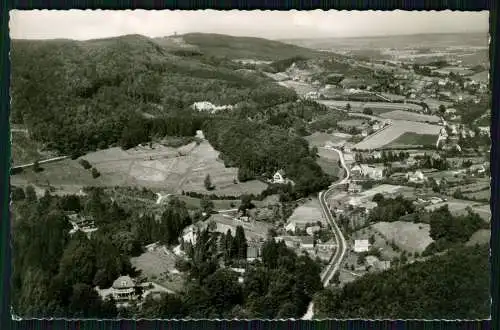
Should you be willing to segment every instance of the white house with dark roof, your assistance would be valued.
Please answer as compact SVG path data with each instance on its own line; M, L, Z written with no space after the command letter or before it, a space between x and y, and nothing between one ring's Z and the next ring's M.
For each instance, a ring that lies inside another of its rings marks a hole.
M363 239L361 240L355 240L354 248L354 252L358 253L365 252L369 251L370 244L368 239Z
M278 184L285 184L286 182L286 178L284 170L280 169L273 175L273 183Z

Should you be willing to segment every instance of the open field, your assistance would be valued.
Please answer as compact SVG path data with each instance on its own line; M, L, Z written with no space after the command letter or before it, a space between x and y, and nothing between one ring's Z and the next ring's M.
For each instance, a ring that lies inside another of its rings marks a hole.
M287 223L295 222L296 223L315 223L319 221L325 225L327 224L326 220L323 215L319 201L317 198L312 198L296 208L292 214L287 220Z
M491 193L489 189L487 190L483 190L475 192L467 193L463 194L464 196L468 198L483 199L488 199L491 197Z
M389 119L398 120L405 120L419 122L425 122L436 123L440 122L440 118L438 116L421 114L408 111L397 110L393 111L385 112L379 115L381 116L381 117Z
M148 278L148 280L155 282L173 291L178 291L182 288L183 282L181 275L176 272L171 273L175 268L176 257L172 252L167 250L167 254L162 248L158 248L155 250L146 252L137 257L131 258L131 265L142 271L142 274Z
M338 143L342 141L345 141L349 136L349 134L347 138L340 136L335 135L335 133L331 134L319 132L315 132L309 136L303 137L309 142L310 146L315 146L319 148L325 146L326 142Z
M406 132L385 146L386 147L394 147L403 146L407 147L412 146L435 145L437 139L436 135L428 134L419 134L411 132Z
M335 176L338 176L339 172L341 169L338 164L339 157L338 153L332 150L327 149L323 148L318 148L318 154L319 158L315 161L323 170L327 174Z
M348 120L340 121L337 123L339 126L348 127L356 127L361 125L366 122L366 120L358 119L350 119Z
M218 160L218 152L213 149L208 142L204 141L199 146L195 142L179 148L170 148L154 144L153 149L139 147L125 151L118 148L112 148L91 153L82 157L90 162L102 175L94 180L89 170L84 170L77 160L66 160L56 163L43 165L44 171L36 173L28 169L13 177L13 181L23 179L28 182L42 185L48 182L54 186L62 185L71 183L76 186L122 186L122 185L147 187L155 191L160 191L170 193L179 193L183 190L222 195L240 195L244 193L252 193L257 194L264 190L267 185L257 180L234 184L233 180L237 177L237 168L226 168L222 162ZM209 192L204 188L204 179L208 173L215 188Z
M384 146L398 138L405 133L410 132L419 134L432 135L436 135L436 141L441 128L440 126L423 123L414 122L402 120L394 120L392 125L385 128L369 136L353 147L359 150L366 150L382 148Z
M465 244L468 245L483 244L488 243L490 242L491 232L491 230L487 229L480 229L472 235L468 242Z
M433 240L430 236L430 225L424 224L401 221L397 221L393 222L379 222L371 226L390 242L394 241L395 244L403 250L410 252L423 252L427 246L433 242Z
M437 209L447 204L449 209L452 214L457 215L466 214L466 209L469 205L472 208L473 212L478 213L485 221L489 222L491 219L491 212L490 205L486 203L477 202L464 200L459 200L453 199L446 202L430 205L424 208L427 210L432 210Z
M287 81L282 81L278 82L279 85L295 90L295 91L299 96L303 96L308 93L312 92L317 90L309 84L307 83L303 83L291 80L285 80Z

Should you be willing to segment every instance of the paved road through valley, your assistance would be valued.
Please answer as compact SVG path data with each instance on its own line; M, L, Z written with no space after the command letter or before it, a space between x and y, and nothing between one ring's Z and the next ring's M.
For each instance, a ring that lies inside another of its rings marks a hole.
M327 267L321 275L321 279L325 288L329 284L334 275L339 269L347 251L347 244L343 235L328 206L327 199L328 197L337 186L347 183L349 179L350 173L348 167L346 166L342 151L335 149L331 149L338 153L340 158L341 164L345 172L344 178L331 185L328 190L319 193L319 198L323 213L325 217L330 225L335 237L337 243L337 247L335 253ZM305 320L311 320L314 314L314 306L312 300L309 305L306 314L301 318Z

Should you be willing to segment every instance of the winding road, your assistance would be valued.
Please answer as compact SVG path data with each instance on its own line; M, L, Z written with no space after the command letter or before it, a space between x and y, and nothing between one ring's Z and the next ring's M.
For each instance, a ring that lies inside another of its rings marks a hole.
M340 150L331 148L339 154L342 167L344 168L345 173L345 177L330 186L328 190L319 193L319 198L323 213L328 222L331 226L332 232L334 233L337 244L337 248L330 262L321 275L321 279L325 287L328 286L335 273L338 271L345 256L347 249L347 244L345 239L328 206L327 198L337 186L347 183L350 176L349 168L346 166L343 154ZM309 305L306 314L301 318L304 320L311 320L314 314L314 305L312 301Z

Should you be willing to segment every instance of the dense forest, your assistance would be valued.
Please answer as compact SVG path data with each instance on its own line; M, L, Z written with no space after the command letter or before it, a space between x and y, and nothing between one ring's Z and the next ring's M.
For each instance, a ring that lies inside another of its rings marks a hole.
M179 124L189 119L189 108L194 102L207 101L222 105L235 105L242 102L268 107L280 103L297 99L295 93L289 89L276 85L272 81L257 74L241 74L234 69L235 62L229 67L206 64L208 59L173 55L152 40L142 36L132 35L115 38L80 42L65 40L37 41L13 40L12 48L12 122L26 124L33 139L45 143L47 147L66 154L105 148L119 141L125 133L130 122L136 121L139 116L157 116L174 115ZM192 129L173 133L182 134L191 134Z
M307 141L298 136L291 134L286 130L277 128L264 123L250 122L242 120L229 120L211 120L204 123L203 130L207 139L215 149L221 152L221 156L227 166L235 166L239 167L238 176L239 180L243 181L262 176L270 176L280 169L284 169L288 177L295 181L295 189L305 195L322 190L330 184L333 178L326 175L315 161L316 155L313 149L309 148Z
M490 315L490 290L489 245L480 246L462 247L451 250L443 255L434 257L428 260L401 266L379 273L368 274L357 280L346 285L341 289L326 289L317 294L315 298L315 316L321 318L399 319L487 319Z

